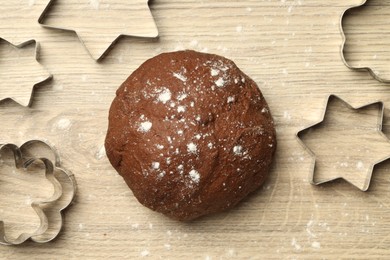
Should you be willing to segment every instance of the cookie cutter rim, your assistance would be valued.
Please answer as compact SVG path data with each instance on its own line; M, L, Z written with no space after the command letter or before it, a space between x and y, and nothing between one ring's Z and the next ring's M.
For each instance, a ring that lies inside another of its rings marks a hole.
M15 167L19 168L21 167L26 168L33 163L37 161L43 162L45 166L45 176L52 184L54 188L54 191L51 197L42 201L32 201L31 206L37 214L40 220L40 226L32 233L21 233L16 239L10 240L6 237L4 222L0 220L0 244L7 245L19 245L28 240L31 240L38 243L44 243L49 242L56 238L63 226L64 219L62 211L72 203L76 192L77 185L73 174L60 167L60 158L56 149L45 141L39 140L31 140L26 142L19 147L9 143L0 145L0 152L6 147L12 151L15 161ZM72 187L70 197L71 198L65 205L58 209L59 222L59 229L50 237L44 238L40 237L45 234L49 227L49 221L47 216L41 206L45 206L57 201L63 194L62 186L54 174L55 170L58 170L67 175ZM32 144L39 143L45 145L53 154L55 158L54 163L49 159L42 157L37 157L23 156L23 150L25 146L34 145Z
M60 219L59 223L59 227L56 231L51 237L44 239L39 238L39 239L35 238L34 242L43 243L50 242L56 238L61 231L63 227L64 222L64 218L63 211L74 201L77 190L77 183L74 174L65 169L61 167L61 161L58 150L54 146L50 144L46 141L38 139L34 139L36 140L31 140L24 143L20 146L20 149L23 150L25 146L33 145L36 143L46 146L54 156L54 166L56 170L60 171L67 176L67 178L71 184L70 197L69 201L60 208L59 208L57 212Z
M34 162L38 161L42 161L45 165L45 175L46 179L50 181L54 188L54 193L47 200L37 201L32 201L31 206L37 214L40 220L40 225L36 231L31 234L25 233L20 234L16 239L12 240L8 239L5 233L4 221L0 221L0 243L8 245L14 244L15 245L22 243L30 238L34 241L34 236L44 233L48 227L48 220L41 207L58 199L62 194L62 188L58 181L54 177L54 166L50 161L45 158L34 158L28 159L23 156L21 150L16 145L8 143L0 146L0 150L6 148L12 151L14 157L15 163L15 168L22 168L26 169Z
M390 79L387 79L380 76L375 71L375 70L368 66L362 66L356 67L349 64L346 60L344 55L345 51L345 46L347 39L347 38L344 32L343 25L343 19L347 12L353 9L359 8L365 5L369 1L367 0L363 0L359 5L355 5L346 9L342 12L339 25L342 38L342 42L340 50L340 54L342 61L346 67L352 70L357 71L368 71L373 78L380 82L385 83L390 83Z
M12 100L16 103L25 107L30 107L32 104L32 99L34 92L36 86L52 79L53 75L39 62L40 46L39 42L34 39L31 39L16 45L1 37L0 36L0 41L4 42L8 45L12 47L17 49L21 49L29 45L33 44L35 45L34 50L34 58L36 61L41 67L43 69L47 72L47 76L43 79L40 81L35 83L32 87L28 104L24 105L18 102L15 98L11 97L8 97L0 100L0 102L7 99L11 99Z
M309 174L309 182L313 185L317 186L325 183L332 182L339 179L343 180L362 191L367 191L370 185L372 177L373 172L376 165L386 160L390 159L390 154L386 157L374 162L371 166L365 180L363 187L361 189L348 180L343 177L342 176L323 181L315 181L315 172L317 156L302 140L300 137L301 134L307 131L313 127L318 126L323 123L324 119L330 103L331 99L336 99L343 103L349 109L356 111L356 110L363 109L369 106L377 104L380 106L380 110L378 114L377 122L377 132L384 137L390 142L389 138L382 132L384 112L385 109L383 101L378 101L355 107L351 105L338 96L334 94L330 94L326 99L325 106L321 115L321 119L319 121L300 130L296 134L296 138L305 151L307 151L311 158L311 164Z
M45 17L55 0L50 0L42 12L38 19L38 23L43 27L53 29L65 31L69 31L74 32L84 48L87 52L90 57L97 62L101 61L113 47L120 38L127 36L127 37L142 38L153 38L155 39L159 37L159 32L156 23L149 6L149 1L153 1L151 0L147 0L147 6L148 4L150 14L153 20L154 24L156 28L156 33L150 36L137 36L126 34L119 34L100 55L100 56L96 58L92 56L92 54L85 44L83 40L80 36L76 29L65 28L61 27L47 25L43 23L43 21Z

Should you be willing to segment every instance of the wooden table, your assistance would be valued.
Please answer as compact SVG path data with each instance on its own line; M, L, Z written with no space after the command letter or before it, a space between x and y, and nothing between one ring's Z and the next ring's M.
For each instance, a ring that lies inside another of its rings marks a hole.
M40 43L39 61L53 76L52 80L38 85L33 94L31 107L27 108L8 100L0 102L1 143L11 142L19 145L30 139L44 139L55 145L60 153L63 167L71 171L77 177L78 191L74 204L66 212L64 230L55 241L40 245L29 242L17 247L0 246L0 259L104 259L108 258L125 259L145 258L154 259L283 259L388 258L390 254L390 210L389 161L375 166L369 190L364 192L342 180L319 186L312 186L308 180L312 158L297 140L295 134L300 130L321 120L328 95L335 94L356 107L380 100L385 104L383 133L390 136L390 87L373 79L369 73L349 70L343 63L340 56L341 37L340 30L340 16L347 7L360 4L361 0L336 1L298 0L212 0L206 1L184 0L153 0L149 4L160 34L158 39L122 37L100 62L94 62L74 32L44 28L37 23L27 21L28 13L16 17L6 12L0 12L0 24L12 22L16 27L17 40L33 37ZM276 123L278 138L276 160L269 178L261 189L232 210L189 223L178 223L149 210L138 203L122 179L109 164L103 147L107 126L108 110L117 88L143 61L157 54L180 49L191 49L223 55L235 61L239 67L258 83L269 104ZM370 0L368 7L352 14L345 22L345 30L353 41L347 44L350 63L374 64L382 75L390 75L388 49L389 18L382 14L390 13L389 1ZM36 7L35 14L39 15L49 0L23 1ZM20 74L20 82L27 80ZM0 31L0 37L8 38Z

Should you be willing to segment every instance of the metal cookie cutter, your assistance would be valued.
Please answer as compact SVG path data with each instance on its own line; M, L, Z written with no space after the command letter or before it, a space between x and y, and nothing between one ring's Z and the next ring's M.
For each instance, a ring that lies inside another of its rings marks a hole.
M382 77L374 70L372 68L367 66L357 67L350 65L346 60L344 55L345 51L344 50L347 39L343 29L343 19L346 13L351 10L357 8L359 8L365 5L369 1L367 0L363 0L361 4L351 7L347 9L342 13L340 21L340 30L342 38L341 51L340 49L341 54L341 58L343 62L349 69L357 71L367 71L377 80L384 83L390 83L390 79L387 79Z
M80 41L94 60L99 61L117 41L121 36L131 36L149 38L158 38L158 30L148 6L148 0L134 0L130 1L124 0L111 1L111 3L101 3L98 1L74 1L66 0L62 5L62 9L58 8L61 16L55 13L56 9L53 11L54 15L47 15L52 8L54 0L51 0L42 13L37 22L45 27L49 28L62 30L75 31ZM57 3L61 1L57 0Z
M34 40L27 41L18 45L14 45L0 37L0 71L3 71L0 74L0 100L9 98L22 105L23 106L29 106L31 103L33 91L35 86L52 78L52 75L46 71L38 61L39 51L39 44ZM32 53L28 46L34 45L34 52ZM25 72L27 68L29 72ZM23 80L19 80L22 76Z
M382 131L382 125L384 106L382 102L378 102L358 107L353 107L335 95L330 95L327 100L326 108L323 113L321 121L301 130L297 134L297 138L301 145L310 155L312 159L312 163L309 176L309 180L312 184L317 185L336 180L337 179L343 179L363 191L366 191L369 187L374 166L379 163L390 158L390 140L386 137Z
M45 176L53 186L54 190L52 196L46 199L32 202L31 206L39 217L40 221L40 225L34 232L21 234L16 238L10 238L6 236L6 223L0 220L0 244L9 245L18 245L30 239L31 240L38 243L44 243L53 240L59 233L63 225L63 220L62 211L69 206L73 199L76 191L76 182L74 176L60 167L60 160L57 151L51 146L45 142L40 140L31 140L18 147L13 144L6 144L0 145L0 154L3 164L5 160L14 160L15 168L23 168L27 170L32 165L38 163L43 163L45 168ZM0 187L1 190L1 182Z

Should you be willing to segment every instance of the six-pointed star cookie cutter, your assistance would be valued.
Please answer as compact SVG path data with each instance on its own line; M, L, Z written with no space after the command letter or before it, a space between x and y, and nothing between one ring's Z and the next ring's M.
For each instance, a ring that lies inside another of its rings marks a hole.
M296 136L298 141L302 146L310 155L312 159L312 163L310 172L309 177L309 182L314 185L318 185L329 182L334 181L338 179L343 179L363 191L367 191L369 187L372 175L373 170L375 165L380 163L390 158L390 151L388 155L375 161L375 163L369 165L373 167L367 167L368 172L365 173L365 177L363 185L359 186L347 179L342 176L338 176L324 180L317 180L316 178L317 170L319 169L316 168L317 156L302 140L302 136L313 129L313 128L321 126L325 120L326 112L328 111L329 105L332 101L337 101L345 106L345 108L351 111L357 112L359 110L368 108L371 106L377 105L379 108L379 112L376 120L377 120L375 127L371 127L379 134L385 139L387 140L387 143L390 148L390 141L385 135L382 131L382 125L384 110L384 104L380 101L368 104L358 107L354 107L349 104L339 97L332 94L328 96L324 110L320 121L301 130L297 132ZM351 125L350 128L359 128L359 126ZM347 155L353 157L354 157L354 153ZM350 141L343 138L346 143ZM364 153L362 151L358 153ZM328 143L327 145L332 145Z
M340 20L340 30L342 38L342 42L340 52L341 57L342 61L345 65L347 67L352 70L357 71L368 71L372 76L373 77L380 82L385 83L390 83L390 79L382 78L384 77L379 76L379 74L375 72L375 70L370 67L366 66L358 66L360 67L353 66L348 63L345 58L345 46L347 39L347 38L344 32L343 25L343 19L347 12L353 9L359 8L367 4L368 0L363 0L360 5L355 5L346 9L342 14Z
M104 51L100 53L93 53L91 49L89 49L77 29L73 28L68 28L44 24L44 20L55 0L50 0L46 7L43 11L38 19L38 23L44 27L54 29L66 31L74 31L76 34L79 40L87 51L91 58L97 61L101 60L114 45L118 40L124 36L144 37L147 38L158 38L159 35L157 27L155 23L152 15L149 8L150 17L153 21L153 32L145 33L125 33L121 32L106 46ZM131 25L126 23L122 21L123 25L123 30L126 30L127 28L131 28ZM108 17L105 18L105 25L109 21L111 17L104 15ZM124 1L123 5L132 5L128 1ZM115 11L112 15L116 15L111 18L115 19L117 15ZM149 0L145 3L148 4ZM98 7L94 9L99 9Z
M63 226L63 210L69 206L73 200L76 192L76 182L74 176L60 166L60 158L56 149L45 141L39 140L31 140L19 147L13 144L4 144L0 145L0 155L4 155L7 151L12 153L16 168L22 168L26 169L33 164L39 162L43 163L45 167L45 176L49 182L53 185L54 191L51 197L40 201L34 201L30 204L40 219L40 225L33 233L22 233L16 239L11 239L6 236L6 224L0 220L0 244L9 245L18 245L23 243L28 240L31 240L38 243L45 243L51 241L57 237ZM32 155L33 152L37 154Z
M47 76L34 83L31 87L31 92L27 95L25 95L29 97L28 102L24 103L20 102L16 96L8 96L7 98L11 99L19 104L23 106L30 106L32 101L32 97L34 92L34 89L37 85L52 79L52 75L39 63L39 59L38 58L40 50L40 46L38 42L35 40L30 40L17 45L15 45L4 39L0 37L0 41L11 47L19 50L25 47L30 45L34 45L35 46L34 51L34 60L46 71L47 75ZM13 85L12 87L18 87L14 85Z

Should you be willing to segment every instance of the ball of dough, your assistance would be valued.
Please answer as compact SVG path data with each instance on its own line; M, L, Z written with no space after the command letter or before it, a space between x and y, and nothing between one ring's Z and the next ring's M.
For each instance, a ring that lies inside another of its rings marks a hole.
M276 147L276 137L273 120L266 102L255 82L242 72L232 61L220 56L192 51L181 51L161 54L147 61L131 74L118 90L109 112L109 124L105 144L107 155L112 165L124 179L140 203L149 208L178 220L191 220L204 215L225 210L231 208L261 185L267 177Z

